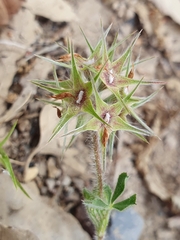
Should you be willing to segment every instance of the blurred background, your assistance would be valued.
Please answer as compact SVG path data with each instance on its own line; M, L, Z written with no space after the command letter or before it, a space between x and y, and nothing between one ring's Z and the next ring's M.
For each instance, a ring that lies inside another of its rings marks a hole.
M67 145L66 141L59 136L47 145L53 129L58 121L55 109L40 102L36 99L46 97L46 93L30 83L31 79L52 79L52 65L34 56L36 54L54 59L58 59L64 53L57 43L64 46L68 38L72 39L76 52L88 57L88 49L79 27L83 29L91 43L95 45L101 35L100 21L106 29L112 22L112 27L107 39L111 44L117 32L119 41L133 32L143 30L134 48L132 60L139 58L150 59L138 65L135 72L135 78L164 81L165 85L158 93L153 100L136 111L155 132L155 137L148 138L149 144L142 142L135 137L124 132L119 132L114 151L113 161L109 163L109 169L106 178L110 185L114 186L118 176L121 172L125 171L130 175L124 197L137 193L137 206L120 213L113 213L105 240L147 240L151 239L160 240L179 240L180 230L180 79L180 0L166 0L162 1L154 0L66 0L0 0L0 138L3 138L12 126L14 121L18 118L18 124L6 147L7 153L11 160L15 173L19 180L25 182L24 185L33 200L27 199L21 192L14 189L8 175L0 172L0 239L5 240L37 239L50 240L84 240L92 239L94 230L84 211L81 191L83 187L91 187L93 176L90 170L91 159L87 157L90 152L87 139L87 134L78 136L76 142L65 153L62 147ZM147 96L161 87L156 86L140 87L137 93L142 96ZM66 76L67 72L59 66L57 72L60 79ZM126 43L119 48L117 54L121 54L127 45ZM11 225L15 228L6 228ZM26 168L26 174L23 173Z

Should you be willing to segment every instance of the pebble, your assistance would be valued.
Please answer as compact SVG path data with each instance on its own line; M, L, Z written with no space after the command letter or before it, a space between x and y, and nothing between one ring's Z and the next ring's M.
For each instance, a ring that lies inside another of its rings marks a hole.
M20 132L29 131L31 127L30 121L27 119L26 119L22 121L18 124L18 129Z
M40 161L38 166L39 172L39 176L44 177L46 176L47 170L47 166L45 162L46 161Z
M66 175L63 179L62 184L64 186L69 186L71 182L71 178L70 177Z
M36 179L36 177L38 174L38 168L35 166L33 167L28 168L28 169L25 176L24 177L24 182L28 182L33 180L35 177Z
M46 184L48 189L50 192L54 192L55 184L56 184L54 179L51 178L47 178L46 180Z
M56 178L60 177L61 173L62 173L61 170L56 167L55 159L52 157L51 156L48 160L47 164L48 172L48 177L51 178Z

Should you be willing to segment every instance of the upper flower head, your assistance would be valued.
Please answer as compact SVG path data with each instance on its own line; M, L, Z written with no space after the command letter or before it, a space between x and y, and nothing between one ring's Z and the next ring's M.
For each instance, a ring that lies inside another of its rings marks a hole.
M153 133L150 129L135 112L135 109L151 99L156 93L144 98L136 97L134 95L137 88L142 84L146 85L156 83L158 81L154 82L134 79L134 65L139 63L130 64L131 55L134 45L140 34L140 32L136 35L127 49L118 59L114 59L114 54L116 49L120 44L116 39L108 49L106 39L110 26L103 34L97 45L93 48L83 32L82 31L90 51L90 56L85 58L74 52L72 45L69 41L67 49L67 53L59 58L57 61L45 59L53 63L54 66L59 66L67 68L70 70L70 74L69 79L59 81L54 68L54 80L34 80L33 83L42 88L48 91L52 94L51 97L55 100L44 100L47 102L57 107L61 107L61 116L58 124L54 130L52 138L59 133L71 118L76 117L77 119L77 126L72 132L65 134L75 134L89 130L96 131L99 133L102 145L105 148L108 142L110 135L115 133L118 130L123 130L128 131L145 140L144 135L152 135ZM142 126L144 128L139 128L134 126L128 122L126 117L128 114L133 116ZM129 89L129 85L134 85L134 88Z

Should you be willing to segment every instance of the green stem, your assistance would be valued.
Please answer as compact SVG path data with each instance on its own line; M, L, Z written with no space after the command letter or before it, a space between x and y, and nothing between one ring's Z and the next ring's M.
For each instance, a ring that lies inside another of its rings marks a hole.
M98 133L94 132L92 134L92 144L94 155L94 159L96 171L97 185L98 189L98 193L99 197L102 197L103 187L103 179L102 175L101 160L101 154L100 156L101 150L99 140L99 138ZM102 239L97 239L100 240Z

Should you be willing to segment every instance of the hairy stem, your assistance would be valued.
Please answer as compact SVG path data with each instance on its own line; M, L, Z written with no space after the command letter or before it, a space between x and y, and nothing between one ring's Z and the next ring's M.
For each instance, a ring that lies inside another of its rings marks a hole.
M94 159L96 171L97 185L98 189L98 193L99 197L102 197L103 187L103 180L101 164L101 150L100 146L98 133L94 132L92 134L92 144L94 155Z

